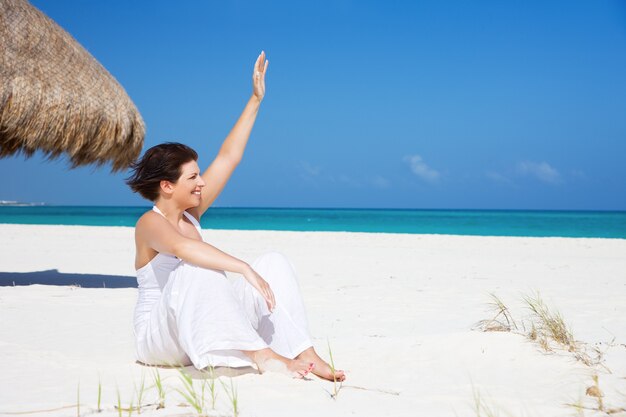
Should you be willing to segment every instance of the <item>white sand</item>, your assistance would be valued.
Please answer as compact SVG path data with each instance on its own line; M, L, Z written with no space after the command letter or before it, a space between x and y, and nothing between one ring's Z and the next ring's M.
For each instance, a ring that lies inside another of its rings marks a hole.
M245 374L232 379L237 387L241 416L475 416L473 391L478 391L487 404L501 416L574 416L577 410L565 404L581 401L590 408L598 403L584 392L592 383L591 374L598 373L606 407L626 407L626 240L541 238L519 238L313 232L220 231L206 230L204 240L248 262L266 251L277 250L289 257L296 266L317 350L327 357L327 338L339 368L347 370L348 377L335 402L327 395L333 384L314 378L304 382L276 374ZM123 406L128 406L145 371L147 388L143 403L153 403L156 395L149 370L134 363L132 316L137 290L129 286L134 282L133 228L105 227L0 225L0 279L45 283L47 278L32 272L58 269L57 277L83 282L83 288L56 285L0 286L0 415L21 411L76 406L79 381L81 415L89 414L95 409L99 377L102 382L103 416L115 416L118 386ZM607 369L586 367L566 351L543 352L539 346L516 333L486 333L470 330L478 320L490 318L488 292L496 292L519 320L528 314L520 298L537 289L548 305L562 313L576 339L603 350ZM175 370L160 370L168 389L165 409L144 408L142 415L192 415L193 409L177 405L184 401L174 389L180 386ZM218 387L217 409L209 415L229 415L225 389ZM115 281L115 275L126 288L86 288L85 282ZM75 407L35 415L76 415ZM585 416L605 415L587 410Z

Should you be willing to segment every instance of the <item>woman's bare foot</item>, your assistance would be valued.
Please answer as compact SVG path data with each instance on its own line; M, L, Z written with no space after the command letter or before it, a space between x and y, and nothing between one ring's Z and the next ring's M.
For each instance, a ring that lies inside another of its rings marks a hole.
M315 372L316 365L312 362L308 362L303 360L294 359L289 361L290 362L287 366L289 370L293 373L297 374L301 378L305 377L309 372Z
M313 374L317 375L318 377L333 381L343 382L345 379L345 375L344 371L335 369L334 374L330 365L321 358L319 356L315 351L313 347L310 347L298 355L296 358L304 361L314 363L315 365L314 369L312 370Z
M268 371L273 372L284 373L294 377L295 378L302 378L312 371L314 371L316 364L310 361L295 359L292 360L277 354L268 348L257 351L243 351L248 356L257 364L259 371L264 372Z

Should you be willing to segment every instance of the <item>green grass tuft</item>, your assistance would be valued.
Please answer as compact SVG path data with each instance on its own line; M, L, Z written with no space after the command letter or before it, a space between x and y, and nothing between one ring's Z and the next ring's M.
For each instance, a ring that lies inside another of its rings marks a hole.
M142 401L145 391L145 372L142 371L141 382L141 384L138 389L136 385L135 386L135 390L137 398L137 410L139 415L141 413Z
M571 330L567 327L561 314L557 311L551 311L547 305L543 301L538 293L533 296L524 296L524 301L531 312L538 331L558 343L566 347L572 352L576 349L574 338Z
M336 369L335 365L331 347L328 339L327 338L327 343L330 361L329 365L331 369L331 371L333 375L333 392L331 395L332 398L335 399L337 398L338 394L344 384L340 381L339 385L336 377Z
M162 382L160 374L157 368L155 368L154 372L153 370L153 375L155 386L157 390L158 400L157 409L165 408L165 391Z
M203 371L208 377L203 380L202 391L202 396L204 399L204 393L207 386L208 386L211 398L211 409L215 410L215 406L217 395L215 380L216 378L215 371L214 367L209 365L208 371Z
M119 386L116 387L117 393L117 403L118 417L122 417L122 412L121 399L119 390Z
M102 411L101 404L102 386L101 379L99 376L98 386L97 405L97 411L98 413Z
M513 318L508 307L493 293L489 293L492 300L488 305L495 314L493 318L486 320L482 320L477 323L476 327L483 331L517 331L518 327L516 322Z
M194 408L198 414L203 414L203 406L200 395L198 394L194 385L192 377L181 368L178 368L179 373L179 377L183 385L183 390L177 389L175 390L184 397L188 404Z
M80 417L80 382L78 382L77 391L77 417Z
M226 385L221 379L219 380L227 395L230 401L232 408L233 413L233 417L238 417L239 409L238 395L236 386L234 386L232 376L230 379L230 387L226 386Z

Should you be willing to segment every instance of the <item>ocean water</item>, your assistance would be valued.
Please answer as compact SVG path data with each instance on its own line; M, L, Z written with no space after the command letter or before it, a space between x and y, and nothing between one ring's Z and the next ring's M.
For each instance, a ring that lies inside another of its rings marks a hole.
M492 236L577 237L626 238L626 211L539 211L505 210L425 210L383 209L299 209L277 208L210 208L202 218L202 227L212 229L315 231L385 232L390 233L473 235ZM0 206L0 223L108 226L134 226L137 220L150 207L78 206Z

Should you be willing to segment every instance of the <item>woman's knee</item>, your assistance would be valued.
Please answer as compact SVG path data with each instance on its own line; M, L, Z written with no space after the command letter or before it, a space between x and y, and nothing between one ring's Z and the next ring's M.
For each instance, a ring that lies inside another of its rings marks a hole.
M260 264L267 263L281 265L286 265L291 267L291 263L286 256L279 252L273 251L264 254L259 257L255 260L255 264Z
M254 270L260 274L271 285L277 284L282 285L287 282L297 281L295 269L287 257L278 252L269 252L256 259L252 266Z

